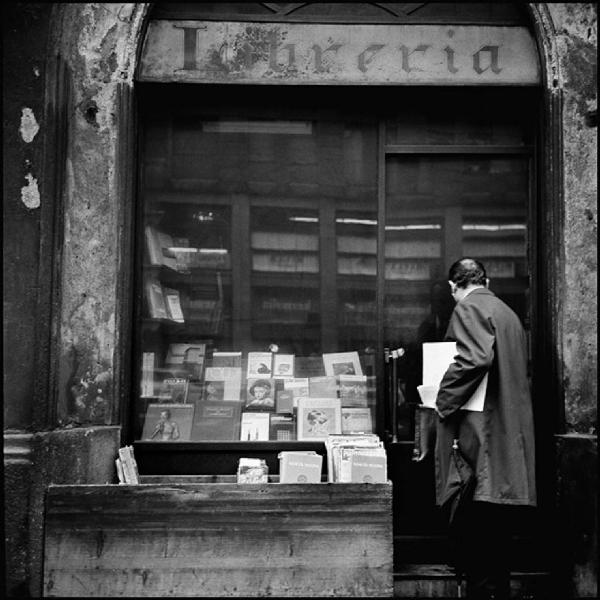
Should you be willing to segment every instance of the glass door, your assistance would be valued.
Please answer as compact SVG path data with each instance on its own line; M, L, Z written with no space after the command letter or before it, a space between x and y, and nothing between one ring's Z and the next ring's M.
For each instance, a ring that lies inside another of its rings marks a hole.
M443 341L454 305L447 280L448 266L463 256L473 256L483 262L490 278L490 289L516 311L526 329L530 333L529 297L531 264L529 256L530 157L524 149L515 148L513 153L498 154L495 148L476 148L460 154L440 147L438 153L410 151L404 154L396 148L385 158L385 255L382 260L384 269L383 336L386 347L402 348L404 354L397 361L396 443L389 444L390 477L394 483L395 504L394 519L397 536L436 536L445 530L439 512L435 506L433 459L418 463L412 462L415 411L420 399L417 388L422 382L423 343ZM405 557L406 545L400 542L397 546L397 561L414 561L414 557Z

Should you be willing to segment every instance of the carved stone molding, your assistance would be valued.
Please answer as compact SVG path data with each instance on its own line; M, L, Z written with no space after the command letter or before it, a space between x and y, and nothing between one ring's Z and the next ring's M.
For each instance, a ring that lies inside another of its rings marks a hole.
M25 433L8 433L4 432L4 464L10 463L31 464L32 460L32 446L33 434Z

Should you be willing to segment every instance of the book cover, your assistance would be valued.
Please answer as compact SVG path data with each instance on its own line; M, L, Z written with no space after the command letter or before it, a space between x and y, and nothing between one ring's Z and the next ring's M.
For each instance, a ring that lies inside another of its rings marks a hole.
M186 403L196 404L203 400L205 392L205 382L198 380L189 380L188 385L187 398Z
M162 266L162 250L157 230L149 225L145 227L145 235L149 261L152 266Z
M342 407L365 407L368 405L367 386L367 377L360 375L339 375L339 393L342 405Z
M169 401L175 403L184 403L187 401L188 379L181 377L165 377L162 382L159 394L160 399L164 401Z
M275 398L274 400L275 389L274 380L265 378L248 378L247 383L246 404L245 406L246 410L256 410L260 411L269 410L275 411Z
M180 365L186 362L193 362L200 357L205 357L207 343L203 342L198 342L194 343L173 343L169 344L165 362L168 365Z
M135 459L132 446L124 446L118 450L119 457L122 466L125 483L130 484L139 484L139 474L136 460Z
M361 433L372 433L372 417L370 408L346 408L342 407L342 434Z
M157 231L158 239L161 247L162 261L163 265L176 271L177 266L177 262L176 258L171 249L173 246L173 240L171 236L161 231Z
M285 413L292 414L294 406L294 397L291 390L276 390L276 413Z
M284 390L291 392L293 400L293 407L296 408L297 406L298 398L303 397L309 397L309 378L295 378L288 380L284 380Z
M378 442L369 444L370 443L362 443L354 445L340 446L337 453L335 453L335 460L334 469L336 473L337 481L344 482L352 482L352 459L356 451L380 453L383 449L380 439Z
M360 483L385 483L387 480L387 460L386 453L384 448L376 449L355 449L350 458L350 481Z
M239 439L240 431L240 405L229 402L203 402L196 405L191 435L191 441L233 441Z
M204 400L209 402L220 401L239 402L241 394L242 371L241 367L216 367L207 367L205 373L205 389Z
M320 483L322 470L323 456L314 452L290 452L284 451L279 454L280 468L280 483Z
M272 414L270 422L270 432L269 436L271 440L284 441L296 440L295 424L295 420L293 416L280 414Z
M142 357L142 368L141 391L141 397L152 397L154 394L154 376L155 356L154 352L143 352Z
M116 470L119 484L123 484L126 483L125 477L123 469L122 462L120 458L116 458L115 461Z
M324 369L323 359L322 356L316 355L318 356L296 356L294 365L295 375L296 378L306 378L327 375Z
M341 406L339 398L298 398L297 419L297 434L298 440L325 440L331 434L341 434Z
M273 357L273 377L280 378L294 378L294 360L295 356L292 354L275 354Z
M363 375L362 369L357 351L351 351L350 352L330 353L323 354L323 362L326 375L330 376L351 375Z
M336 376L321 376L317 377L309 377L309 397L321 397L338 398L338 390Z
M272 371L272 352L248 352L247 376L248 378L271 377Z
M227 352L223 352L215 351L212 355L210 366L217 367L237 367L241 368L242 364L242 360L241 359L242 355L241 351Z
M167 312L170 319L176 322L183 323L184 321L184 316L182 311L180 294L178 290L170 288L163 288L163 291Z
M270 419L271 413L267 412L242 412L241 425L240 440L245 441L265 441L269 439Z
M166 305L161 284L156 279L149 279L145 285L145 289L150 318L163 319L169 319L169 314Z
M325 441L325 445L327 454L327 463L328 481L331 482L341 481L341 458L342 450L349 448L360 447L376 448L381 447L382 443L377 434L342 434L338 435L334 434L330 435Z
M147 408L142 435L142 439L146 441L158 441L162 442L181 441L189 441L191 432L194 412L194 405L190 404L182 404L162 403L160 404L149 404Z

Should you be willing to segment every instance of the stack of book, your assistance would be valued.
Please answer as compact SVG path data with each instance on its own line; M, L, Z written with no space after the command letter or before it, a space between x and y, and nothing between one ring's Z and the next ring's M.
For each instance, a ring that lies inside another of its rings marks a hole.
M237 479L237 483L268 483L268 467L264 459L250 458L240 458L238 464Z
M118 449L118 453L119 455L115 461L118 478L120 484L139 484L139 473L132 446L126 446Z
M330 435L325 442L327 452L328 482L353 483L385 483L387 479L387 458L385 449L382 442L376 434L357 434L345 435Z

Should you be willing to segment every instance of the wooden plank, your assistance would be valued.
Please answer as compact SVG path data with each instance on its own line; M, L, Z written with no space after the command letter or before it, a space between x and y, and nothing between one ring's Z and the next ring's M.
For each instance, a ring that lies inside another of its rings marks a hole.
M47 496L46 512L44 590L46 596L266 596L391 596L393 591L392 570L393 555L391 506L392 484L294 484L178 483L171 477L160 484L50 486Z

